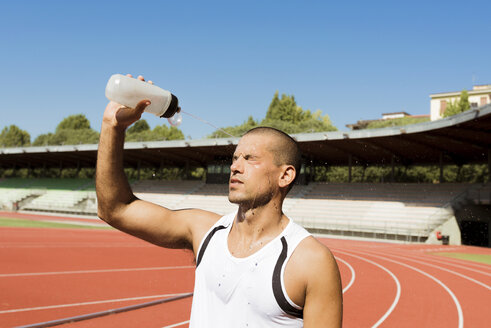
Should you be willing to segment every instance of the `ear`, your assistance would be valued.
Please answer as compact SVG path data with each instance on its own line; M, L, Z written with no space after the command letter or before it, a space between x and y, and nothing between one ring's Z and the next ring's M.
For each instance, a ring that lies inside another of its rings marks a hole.
M284 188L291 184L294 180L296 176L296 172L294 166L290 165L284 165L279 180L279 186L280 188Z

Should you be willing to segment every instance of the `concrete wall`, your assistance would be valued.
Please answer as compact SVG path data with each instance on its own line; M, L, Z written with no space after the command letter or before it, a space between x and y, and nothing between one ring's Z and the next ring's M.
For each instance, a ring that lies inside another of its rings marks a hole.
M461 236L461 232L455 216L452 216L451 218L438 227L431 233L426 242L428 244L442 244L442 240L437 240L436 232L439 231L443 235L449 235L449 245L462 245Z

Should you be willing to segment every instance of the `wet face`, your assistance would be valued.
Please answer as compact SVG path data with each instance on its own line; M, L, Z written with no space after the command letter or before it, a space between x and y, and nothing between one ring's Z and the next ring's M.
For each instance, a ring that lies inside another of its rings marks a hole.
M267 204L278 189L278 178L281 174L281 168L275 165L273 154L269 149L273 149L274 145L274 138L263 134L249 134L242 137L233 155L229 185L229 201L233 203L254 207L261 206Z

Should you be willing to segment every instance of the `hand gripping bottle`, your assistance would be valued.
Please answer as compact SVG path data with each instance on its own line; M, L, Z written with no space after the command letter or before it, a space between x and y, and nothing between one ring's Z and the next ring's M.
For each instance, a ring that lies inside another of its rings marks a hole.
M105 94L108 99L130 108L135 108L138 103L142 100L147 99L151 101L150 105L146 107L144 111L151 113L159 117L166 117L172 125L179 125L182 119L179 113L176 117L172 117L178 112L178 101L177 97L168 91L156 86L140 80L119 74L115 74L110 77L106 87Z

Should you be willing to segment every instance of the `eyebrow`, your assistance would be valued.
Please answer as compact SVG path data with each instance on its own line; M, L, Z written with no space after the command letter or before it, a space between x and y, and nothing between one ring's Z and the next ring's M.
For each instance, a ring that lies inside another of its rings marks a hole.
M260 156L259 155L251 154L246 154L242 156L244 157L243 158L247 160L252 158L257 159L255 158L260 158ZM232 159L236 159L240 156L234 153L232 157Z

